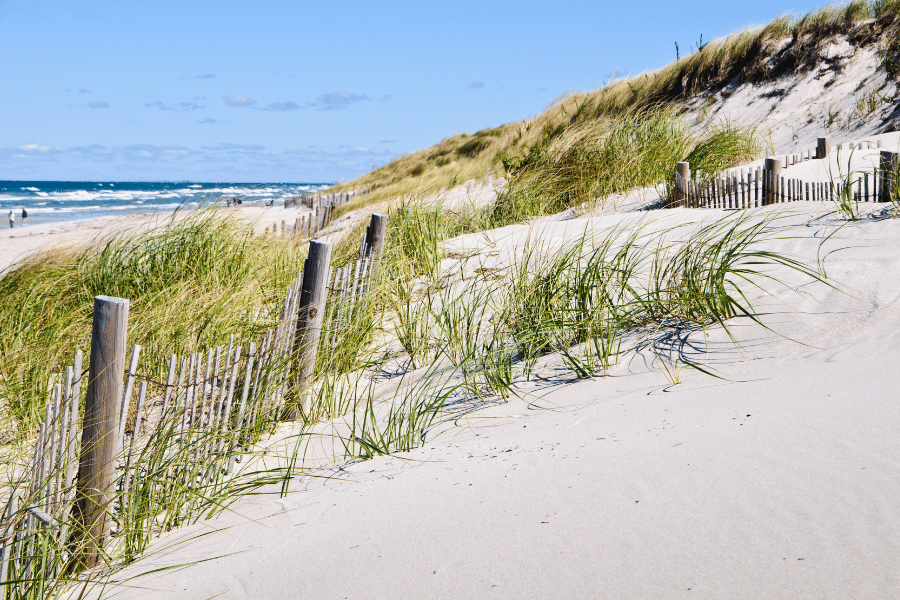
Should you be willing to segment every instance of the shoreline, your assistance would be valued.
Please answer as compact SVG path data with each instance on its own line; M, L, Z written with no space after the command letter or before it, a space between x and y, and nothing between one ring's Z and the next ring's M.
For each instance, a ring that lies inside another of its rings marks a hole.
M22 226L19 218L15 227L9 228L5 221L0 226L0 276L17 263L36 253L58 247L74 247L85 244L97 239L126 232L130 230L139 231L158 227L178 213L193 214L198 208L174 210L165 210L125 215L106 215L93 218L37 224ZM292 227L295 217L311 212L307 207L294 207L287 209L282 206L248 206L218 207L211 210L224 211L250 224L256 233L263 233L266 227L279 226L282 220Z

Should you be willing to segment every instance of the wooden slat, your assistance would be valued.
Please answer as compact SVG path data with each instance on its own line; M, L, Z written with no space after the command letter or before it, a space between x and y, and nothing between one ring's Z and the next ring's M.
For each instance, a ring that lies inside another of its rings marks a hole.
M119 414L118 435L120 440L123 439L125 428L130 407L133 388L141 347L140 345L135 344L132 348L131 357L128 365L126 382L122 396Z
M164 399L162 409L162 418L164 418L168 410L173 390L173 385L177 367L177 356L174 354L170 355L170 356L166 382L164 394Z

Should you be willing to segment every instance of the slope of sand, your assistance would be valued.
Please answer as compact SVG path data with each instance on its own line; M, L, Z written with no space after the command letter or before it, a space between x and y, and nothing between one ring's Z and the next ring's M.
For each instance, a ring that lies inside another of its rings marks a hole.
M828 252L827 272L839 289L809 283L781 268L770 271L788 284L767 283L768 294L747 289L772 332L739 318L730 323L738 347L718 327L695 333L660 350L716 368L721 380L682 367L666 377L652 353L632 352L604 377L573 381L552 357L534 383L519 387L525 397L471 413L420 449L295 479L287 497L265 496L237 503L224 514L157 539L145 557L109 581L104 597L229 598L884 598L900 598L900 410L897 368L900 357L900 222L881 205L867 205L865 219L850 224L828 213L828 205L804 202L748 211L750 215L782 214L782 222L797 225L788 236L765 245L813 263ZM455 241L457 246L502 263L515 254L523 239L562 240L626 223L689 229L727 213L709 210L631 211L625 200L618 212L541 220Z
M760 133L768 137L776 153L797 152L815 147L816 137L830 135L835 142L858 141L875 134L897 130L900 117L892 100L897 95L898 83L887 75L879 55L880 47L876 44L858 40L850 41L845 33L836 35L818 51L819 64L814 69L757 83L737 79L720 90L711 90L697 95L687 103L686 121L697 130L723 122L734 122L746 125L760 124Z

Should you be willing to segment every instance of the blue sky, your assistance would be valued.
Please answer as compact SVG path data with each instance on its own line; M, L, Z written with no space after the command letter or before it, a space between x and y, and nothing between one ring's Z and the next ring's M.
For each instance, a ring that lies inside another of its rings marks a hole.
M610 77L659 68L674 59L676 40L684 55L702 36L705 41L788 12L804 11L818 4L695 2L512 2L324 2L216 0L153 0L149 2L0 0L0 179L67 180L327 182L351 179L398 155L425 148L454 133L470 132L535 115L563 92L595 89Z

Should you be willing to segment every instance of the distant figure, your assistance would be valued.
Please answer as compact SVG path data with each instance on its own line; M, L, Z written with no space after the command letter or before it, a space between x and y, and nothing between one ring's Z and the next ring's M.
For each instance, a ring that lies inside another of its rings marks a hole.
M21 216L22 220L22 227L27 226L27 221L28 215L27 211L23 207Z
M11 228L15 227L15 216L13 210L10 210L8 214L9 222Z

